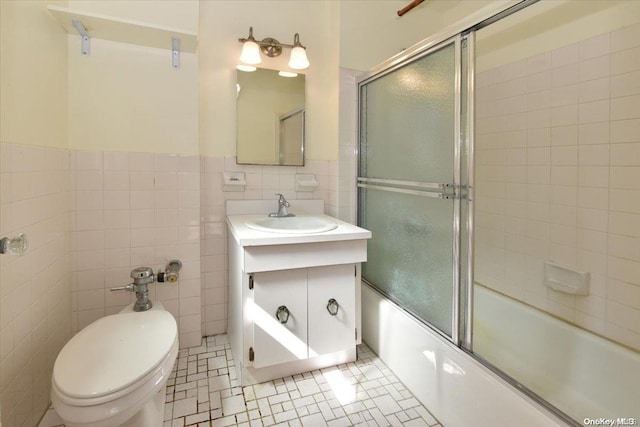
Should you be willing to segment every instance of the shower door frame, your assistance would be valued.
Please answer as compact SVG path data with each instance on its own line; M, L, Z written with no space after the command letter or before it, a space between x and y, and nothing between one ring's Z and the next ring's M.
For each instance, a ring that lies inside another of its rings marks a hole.
M453 284L451 337L429 322L403 307L405 311L421 322L426 324L448 340L458 344L460 328L459 320L460 298L460 249L460 205L463 188L461 184L461 143L460 139L461 129L461 57L463 36L459 34L432 45L409 56L389 67L358 80L358 105L362 105L362 87L403 67L439 51L447 46L454 45L454 112L455 116L453 130L453 184L437 183L427 183L368 178L362 176L362 166L359 160L358 165L357 187L361 188L396 192L420 196L453 200L453 227L452 280ZM363 277L364 282L372 286L379 292L382 292ZM360 144L360 126L358 126L358 148ZM452 194L444 194L450 187L454 190ZM393 300L392 296L384 294L386 298ZM399 188L404 185L412 188ZM388 183L393 187L385 187Z
M458 143L454 146L454 182L456 186L456 195L466 189L465 199L468 205L468 214L465 222L460 216L461 198L456 198L454 202L454 276L452 333L450 337L424 319L420 318L400 305L396 305L415 319L486 365L491 365L473 353L473 315L474 215L473 210L474 188L473 176L474 172L474 144L475 48L475 31L485 27L517 12L540 0L512 0L488 12L480 12L408 48L357 77L358 110L361 105L361 90L362 86L403 66L430 54L451 43L456 43L455 119L455 137ZM460 154L465 148L467 153L466 166L467 183L466 188L460 188L461 169ZM356 157L358 161L358 181L361 176L360 151L361 129L360 115L358 114ZM466 41L466 82L461 82L461 44ZM465 135L461 134L462 126L462 85L466 88L465 110L466 108ZM460 256L463 243L467 252L464 260ZM387 298L381 291L363 278L362 280ZM359 218L359 197L357 197L356 218ZM459 266L464 262L466 270L463 275ZM505 377L501 370L498 375ZM465 230L459 230L463 224Z
M497 367L473 352L473 316L474 216L473 211L474 189L474 121L475 107L474 103L475 91L475 32L538 2L540 0L512 0L488 12L481 12L418 43L357 77L359 109L361 104L361 86L383 75L437 50L451 40L457 38L462 41L467 41L466 53L467 57L465 82L456 81L457 106L456 110L457 148L458 152L455 163L460 166L459 152L466 149L467 155L466 163L468 215L464 224L466 230L457 232L458 256L462 245L466 245L466 257L457 259L466 264L464 273L458 272L458 285L454 289L454 304L452 337L448 336L423 319L419 318L400 305L396 304L399 308L480 363L500 378L554 416L571 426L580 426L576 421ZM465 135L461 134L461 85L465 85L466 93L465 106L466 110ZM358 160L358 175L360 172L360 141L361 135L360 118L358 113L358 130L356 152ZM389 300L379 289L369 284L377 292ZM359 202L356 207L356 217L359 218ZM456 59L456 71L461 58L459 55ZM460 174L459 169L456 176L459 184ZM462 218L459 218L458 225L463 225ZM455 209L460 213L458 205Z

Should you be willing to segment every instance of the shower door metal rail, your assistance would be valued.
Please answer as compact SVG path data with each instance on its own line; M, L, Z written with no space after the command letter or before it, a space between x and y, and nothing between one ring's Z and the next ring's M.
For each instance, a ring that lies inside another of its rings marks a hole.
M357 177L357 187L361 188L365 188L383 191L395 192L433 198L444 199L458 199L466 197L466 186L449 183L430 183L410 181L392 180L375 178L361 177Z

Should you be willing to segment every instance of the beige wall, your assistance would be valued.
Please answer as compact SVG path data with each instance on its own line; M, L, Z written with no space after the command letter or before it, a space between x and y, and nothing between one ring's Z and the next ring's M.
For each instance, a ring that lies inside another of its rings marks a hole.
M345 68L364 71L387 59L432 34L442 27L442 13L426 2L402 17L397 17L397 10L402 9L410 2L404 1L383 1L369 0L367 1L346 1L340 2L340 67Z
M200 62L200 153L209 156L235 156L236 123L236 106L235 69L241 50L240 37L247 37L250 25L254 27L254 36L259 39L273 37L283 43L292 44L294 33L299 32L301 43L307 47L307 53L311 66L305 71L307 96L306 100L307 148L306 155L308 159L325 160L337 159L337 135L338 51L335 47L335 35L330 34L331 2L319 1L205 1L200 4L199 58ZM263 55L262 68L277 68L283 59L270 60ZM287 48L282 55L288 55Z
M526 14L519 14L498 22L485 30L477 32L477 68L479 72L572 44L599 34L606 33L637 22L640 11L640 2L633 0L612 1L606 0L583 1L579 3L580 7L576 7L576 2L569 0L542 1L529 9ZM540 29L540 22L544 22L548 25L542 32Z
M69 8L110 16L154 24L164 27L188 31L198 33L198 0L165 0L159 1L137 0L118 1L108 0L69 0Z
M91 54L86 56L80 54L80 37L69 36L69 148L76 150L93 150L193 154L198 154L198 63L196 54L182 52L180 69L174 70L171 64L171 51L103 40L95 38L91 40ZM165 27L197 32L198 2L190 1L157 2L137 1L132 2L110 1L70 1L69 7L122 19L133 19Z
M1 49L0 74L2 78L0 82L0 141L52 147L67 147L67 118L68 114L66 45L67 41L66 33L47 15L45 2L36 1L1 1L0 6L0 31ZM59 5L67 2L51 2Z
M5 426L35 426L49 404L50 377L55 356L71 334L71 306L69 256L69 164L67 128L67 34L47 15L44 2L34 1L1 1L0 9L0 237L11 237L19 233L26 233L29 244L27 252L21 257L3 255L0 259L0 395L1 423Z
M508 2L504 0L478 0L472 1L432 0L423 3L401 17L396 13L410 2L403 0L369 0L365 1L340 1L339 21L340 25L340 67L355 70L366 71L428 37L476 13L483 13Z

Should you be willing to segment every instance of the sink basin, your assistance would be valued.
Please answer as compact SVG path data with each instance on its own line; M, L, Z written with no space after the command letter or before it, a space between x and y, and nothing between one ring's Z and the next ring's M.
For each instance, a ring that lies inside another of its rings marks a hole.
M297 216L293 217L273 218L266 218L244 222L246 226L255 230L275 233L292 234L301 234L320 233L332 230L338 227L338 224L326 218L315 216Z

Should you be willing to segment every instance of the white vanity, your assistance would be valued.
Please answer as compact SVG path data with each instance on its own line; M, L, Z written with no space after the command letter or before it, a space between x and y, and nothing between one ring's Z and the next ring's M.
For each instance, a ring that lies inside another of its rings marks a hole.
M360 263L366 260L366 241L372 234L368 231L323 214L323 202L315 200L291 201L291 212L297 215L293 218L268 218L267 213L277 211L276 201L227 201L229 308L228 333L240 383L244 386L298 373L356 360L356 344L360 343Z

